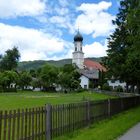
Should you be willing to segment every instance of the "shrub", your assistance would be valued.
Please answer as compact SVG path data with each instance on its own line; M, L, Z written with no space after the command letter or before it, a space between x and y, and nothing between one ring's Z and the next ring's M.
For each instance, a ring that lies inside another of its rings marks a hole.
M88 91L88 90L81 87L82 88L80 88L76 90L78 93L86 91Z
M0 84L0 92L4 91L3 90Z
M16 88L6 88L2 91L7 92L17 92Z
M111 91L113 89L107 84L109 83L105 83L104 85L103 83L102 90L106 90Z
M114 91L119 92L123 92L123 89L120 85L118 86L114 89Z

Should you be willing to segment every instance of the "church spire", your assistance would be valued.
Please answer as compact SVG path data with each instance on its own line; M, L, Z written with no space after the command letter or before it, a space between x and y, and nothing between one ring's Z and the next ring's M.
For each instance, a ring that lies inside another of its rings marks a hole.
M78 31L76 35L74 37L74 41L81 41L82 43L83 39L83 38L79 31L79 28Z
M82 50L83 37L82 36L79 31L79 27L78 30L77 34L74 36L74 49L72 63L76 64L78 67L78 68L83 69L84 61L84 54Z

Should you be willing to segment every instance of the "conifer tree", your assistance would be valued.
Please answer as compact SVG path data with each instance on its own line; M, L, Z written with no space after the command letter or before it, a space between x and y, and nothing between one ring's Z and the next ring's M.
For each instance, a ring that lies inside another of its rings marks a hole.
M127 82L127 84L135 86L136 84L139 92L140 92L140 77L137 75L140 75L140 1L138 0L122 0L120 3L119 13L117 14L116 18L113 22L116 26L116 28L113 34L109 36L108 43L108 56L105 61L109 71L110 75L114 76L117 79L123 80L123 81Z

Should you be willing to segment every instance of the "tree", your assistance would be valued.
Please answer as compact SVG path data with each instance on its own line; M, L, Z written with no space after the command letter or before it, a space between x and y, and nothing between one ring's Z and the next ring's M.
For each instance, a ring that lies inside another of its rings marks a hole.
M36 78L37 76L37 71L33 69L29 69L31 70L29 72L32 77Z
M44 65L41 69L40 74L40 78L42 82L42 87L43 85L44 90L53 90L53 89L57 82L58 69L54 66L46 64L47 65Z
M10 88L11 84L15 84L15 88L16 87L18 80L18 74L14 71L3 71L5 72L0 72L0 84L3 90L10 89L11 87Z
M64 90L75 90L80 88L80 75L79 73L74 66L70 64L65 64L67 65L64 65L59 75L59 83L62 87Z
M139 35L140 36L139 32L140 30L140 9L140 1L136 0L122 0L120 3L119 13L118 13L116 18L117 19L112 22L116 25L116 28L113 34L109 36L108 51L108 56L105 61L105 63L111 76L113 76L117 79L119 79L127 82L127 84L136 85L138 85L137 86L139 90L140 80L139 74L140 66L140 51L139 47L140 41Z
M42 84L43 86L41 79L38 77L34 78L32 78L31 84L33 88L40 88L41 90Z
M1 71L6 70L13 70L17 68L15 67L17 67L20 56L18 49L15 47L14 48L10 50L10 49L6 51L5 55L3 56L1 56L0 61L0 69Z
M28 73L30 72L24 71L19 74L19 78L18 85L23 89L21 90L27 89L27 87L31 85L32 78L30 74Z
M127 30L129 31L129 35L128 35L127 39L130 45L126 61L125 70L126 68L127 74L128 72L130 76L129 76L131 81L133 82L133 85L137 85L137 89L139 94L140 92L140 2L139 0L135 0L136 7L132 9L130 9L128 14L127 17Z

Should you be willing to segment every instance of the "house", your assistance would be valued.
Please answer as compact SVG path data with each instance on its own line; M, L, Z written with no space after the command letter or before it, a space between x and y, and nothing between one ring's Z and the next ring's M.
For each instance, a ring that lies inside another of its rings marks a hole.
M121 86L124 91L126 88L126 82L121 81L119 80L111 79L107 81L107 82L110 87L112 87L112 89L114 89L118 87L119 86Z
M99 75L99 71L95 69L90 69L92 70L86 69L80 69L79 72L81 75L80 79L81 81L80 86L81 84L81 87L85 89L89 89L90 87L89 88L90 82L91 82L95 84L98 83ZM93 84L92 88L94 86Z
M84 59L84 54L82 49L83 45L83 38L79 31L78 31L76 35L74 37L74 50L73 54L72 63L77 66L78 70L81 75L80 80L81 78L81 84L80 82L81 87L85 89L89 89L90 82L93 86L98 84L99 78L99 72L102 71L100 72L105 72L106 70L107 69L98 62L93 61L88 59Z

